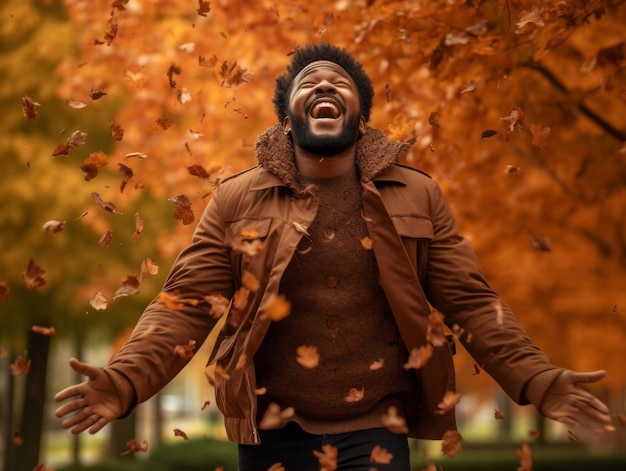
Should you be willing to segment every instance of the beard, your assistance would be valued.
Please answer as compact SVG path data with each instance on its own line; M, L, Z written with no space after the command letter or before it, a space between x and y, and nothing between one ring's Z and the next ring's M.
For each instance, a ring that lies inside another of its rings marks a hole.
M306 123L306 119L303 120L289 113L294 139L299 146L317 155L328 157L338 154L354 144L359 134L360 117L357 115L349 121L345 122L339 134L332 136L319 136L312 133Z

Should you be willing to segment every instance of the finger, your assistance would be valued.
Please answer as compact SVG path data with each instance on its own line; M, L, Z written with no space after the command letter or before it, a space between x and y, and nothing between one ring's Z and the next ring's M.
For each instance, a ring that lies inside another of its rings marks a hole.
M606 371L602 370L596 370L598 371L586 372L577 372L571 371L571 380L575 383L593 383L601 380L606 376Z
M100 418L100 416L96 414L92 414L87 417L75 427L70 431L74 434L78 434L93 426Z
M92 413L90 409L86 407L80 410L66 419L61 423L62 427L66 429L77 426L88 418Z
M56 402L61 402L72 397L80 396L84 395L84 383L79 384L71 386L64 389L56 394L54 398Z
M82 362L77 359L72 357L69 361L70 366L78 373L84 376L86 376L92 379L100 372L100 369L91 365Z
M67 403L63 405L56 409L55 413L56 417L60 418L61 417L73 412L78 411L86 405L86 401L82 398Z
M90 428L89 432L90 434L94 434L98 432L106 425L110 422L110 420L103 417L100 417L96 423Z

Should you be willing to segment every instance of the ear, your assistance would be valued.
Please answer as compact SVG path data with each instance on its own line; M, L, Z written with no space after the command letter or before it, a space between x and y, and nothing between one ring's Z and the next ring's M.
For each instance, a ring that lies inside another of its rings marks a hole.
M290 134L291 130L291 126L289 117L287 115L283 120L283 131L285 135L286 135Z
M365 134L367 129L367 124L365 119L362 115L360 118L359 129L359 133L361 136Z

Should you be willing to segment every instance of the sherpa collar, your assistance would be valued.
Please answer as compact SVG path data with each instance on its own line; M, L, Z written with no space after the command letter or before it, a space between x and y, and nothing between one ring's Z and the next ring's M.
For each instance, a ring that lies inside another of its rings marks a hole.
M364 135L358 139L356 153L356 164L360 173L362 181L366 182L370 181L400 160L414 140L406 141L390 141L384 133L372 127L368 126ZM276 124L268 129L259 136L255 143L255 151L260 165L265 169L279 178L296 193L300 192L300 187L298 183L294 149L291 140L284 134L282 125Z

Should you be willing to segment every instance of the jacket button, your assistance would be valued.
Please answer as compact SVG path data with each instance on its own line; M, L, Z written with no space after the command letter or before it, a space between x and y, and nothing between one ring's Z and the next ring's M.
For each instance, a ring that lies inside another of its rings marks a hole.
M338 281L337 277L333 276L328 276L325 281L326 281L326 286L330 288L334 288L337 287L338 283Z
M323 235L326 240L333 240L335 237L336 233L334 229L326 229L325 231L324 229Z
M339 320L337 317L333 316L327 318L325 323L327 328L331 329L335 329L338 328L339 324Z

